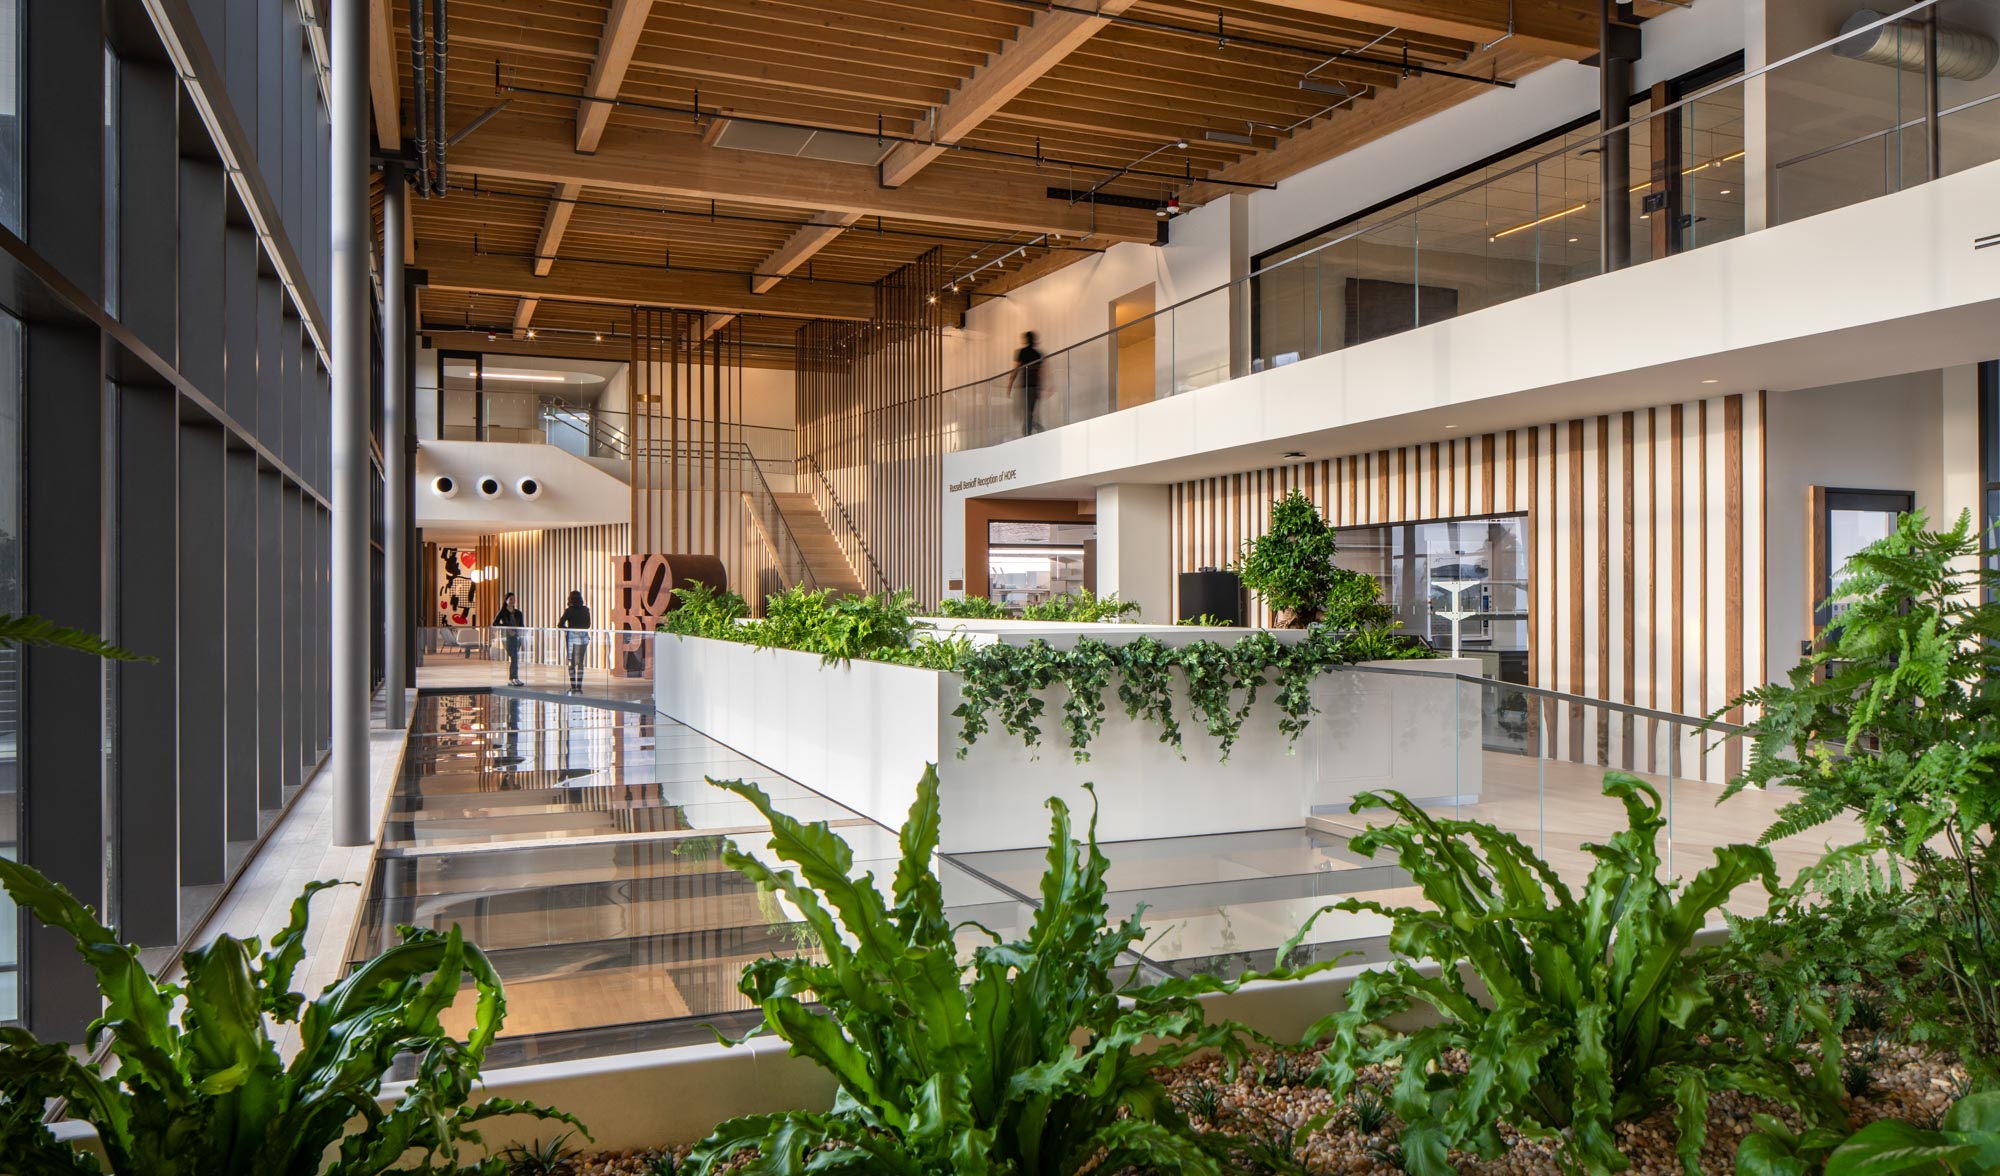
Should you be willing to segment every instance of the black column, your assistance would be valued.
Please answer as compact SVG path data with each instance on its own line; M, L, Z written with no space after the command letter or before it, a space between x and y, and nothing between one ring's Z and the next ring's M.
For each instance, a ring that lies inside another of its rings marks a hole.
M101 444L103 376L99 335L95 330L30 325L24 332L22 457L23 611L93 632L106 632L100 522L104 506ZM22 857L100 911L106 906L103 777L104 668L100 661L64 650L22 650L20 782L23 802ZM79 1040L83 1026L101 1012L94 983L67 936L27 919L26 964L29 1027L45 1040Z
M258 676L259 672L258 513L258 480L256 456L249 449L229 449L224 458L225 503L224 544L223 657L227 839L234 842L253 841L260 833Z
M162 387L118 387L118 524L114 548L120 637L138 651L159 657L157 664L120 666L117 696L116 773L119 880L122 938L146 946L172 945L179 940L180 822L177 782L178 751L176 614L179 583L176 514L178 484L175 393Z
M1600 128L1604 133L1629 121L1633 84L1633 63L1639 56L1639 38L1630 3L1600 0ZM1628 267L1631 259L1630 138L1628 130L1605 136L1600 146L1601 263L1604 273Z
M287 620L284 605L284 505L288 497L285 482L275 470L261 467L257 472L257 534L256 538L257 592L258 795L260 808L271 809L283 805L290 777L284 768L284 690L285 663L283 634Z
M221 884L227 872L225 789L225 546L224 443L219 428L194 420L180 425L178 550L179 554L179 814L182 886Z

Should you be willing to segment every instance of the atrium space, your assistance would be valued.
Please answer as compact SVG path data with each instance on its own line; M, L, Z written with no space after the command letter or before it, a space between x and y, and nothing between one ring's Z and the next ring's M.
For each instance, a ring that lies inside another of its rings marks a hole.
M859 1173L910 1176L2000 1173L2000 386L2000 0L0 0L0 1075L0 1176Z

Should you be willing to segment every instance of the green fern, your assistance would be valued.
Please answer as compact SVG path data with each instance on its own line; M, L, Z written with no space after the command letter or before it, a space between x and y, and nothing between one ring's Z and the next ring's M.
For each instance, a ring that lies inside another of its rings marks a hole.
M138 654L107 642L100 637L84 630L60 626L38 616L0 614L0 644L64 649L115 661L151 663L158 661L154 657Z

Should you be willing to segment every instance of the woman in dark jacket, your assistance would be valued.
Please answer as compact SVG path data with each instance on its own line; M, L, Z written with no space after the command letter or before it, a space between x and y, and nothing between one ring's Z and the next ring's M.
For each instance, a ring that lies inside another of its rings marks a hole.
M518 674L519 660L524 638L525 616L515 603L515 595L510 592L505 595L493 623L500 630L509 664L508 673L508 685L518 687L524 685Z
M570 694L581 694L585 659L588 649L588 631L591 626L591 616L579 591L572 590L569 594L567 607L561 615L558 627L572 631L567 634L567 658Z

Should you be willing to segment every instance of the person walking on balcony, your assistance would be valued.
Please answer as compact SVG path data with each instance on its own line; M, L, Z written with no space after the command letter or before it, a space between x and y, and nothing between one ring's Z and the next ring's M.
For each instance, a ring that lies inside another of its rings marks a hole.
M525 685L519 676L519 661L525 634L525 616L515 603L515 593L505 593L493 625L500 630L504 648L508 658L508 685L516 687Z
M1010 374L1008 389L1011 394L1018 380L1021 390L1024 426L1022 436L1028 436L1043 430L1037 419L1037 407L1041 395L1043 354L1036 348L1037 336L1032 330L1023 334L1023 345L1015 355L1016 366Z
M559 619L559 627L569 631L566 635L569 694L576 695L582 692L585 659L588 648L588 631L591 627L591 615L579 591L573 590L569 593L567 606Z

